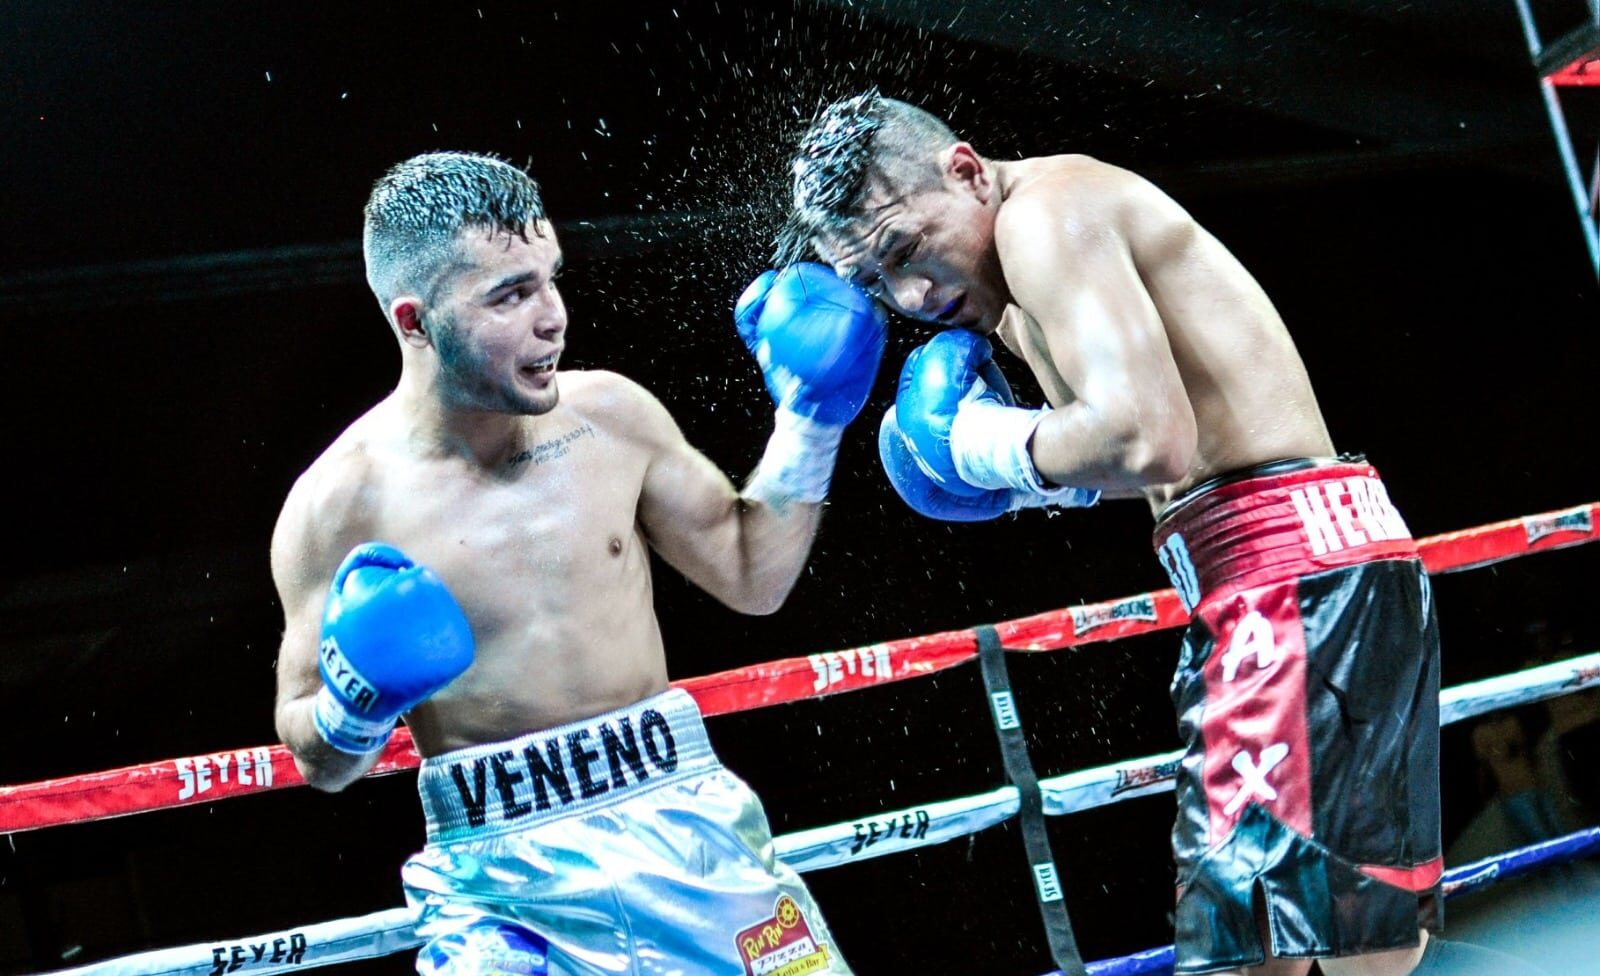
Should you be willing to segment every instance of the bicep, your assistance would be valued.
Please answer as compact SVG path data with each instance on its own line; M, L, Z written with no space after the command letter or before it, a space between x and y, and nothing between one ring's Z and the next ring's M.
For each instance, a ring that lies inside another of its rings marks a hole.
M739 495L729 478L685 439L679 427L661 410L642 487L639 508L639 521L652 545L669 563L693 576L690 565L705 562L725 546L736 529Z
M1111 421L1134 422L1155 403L1186 412L1189 404L1162 319L1142 280L1124 236L1112 229L1083 226L1041 214L1026 231L1027 245L1013 248L1017 255L1007 266L1007 280L1019 305L1037 321L1052 363L1064 384L1089 408Z
M339 563L353 546L364 540L371 527L361 513L359 482L334 478L331 485L305 479L293 488L275 527L271 547L271 573L284 616L284 629L277 661L277 707L313 695L321 685L318 658L322 618L332 580Z
M276 665L278 707L313 694L320 683L317 659L317 647L320 635L320 620L326 597L325 586L315 586L308 527L304 518L287 506L273 537L271 554L272 574L284 616L284 628Z

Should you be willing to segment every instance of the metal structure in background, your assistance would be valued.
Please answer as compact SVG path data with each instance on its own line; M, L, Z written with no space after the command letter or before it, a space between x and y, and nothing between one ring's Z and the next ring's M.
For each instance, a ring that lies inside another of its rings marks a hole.
M1575 202L1588 251L1596 276L1600 280L1600 229L1596 215L1600 208L1600 142L1596 145L1587 184L1582 173L1558 89L1600 86L1600 0L1587 0L1588 21L1547 46L1543 43L1528 0L1515 0L1532 59L1539 73L1540 85L1567 181Z

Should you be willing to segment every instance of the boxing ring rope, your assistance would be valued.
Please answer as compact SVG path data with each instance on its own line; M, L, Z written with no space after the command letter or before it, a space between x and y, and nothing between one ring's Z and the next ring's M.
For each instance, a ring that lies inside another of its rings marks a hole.
M285 747L264 745L0 788L0 833L11 833L205 802L304 784ZM933 673L977 658L976 631L965 629L769 662L672 682L690 693L707 717L830 695ZM1051 651L1183 626L1189 619L1174 591L1167 589L1109 601L1066 608L995 624L1003 646L1010 651ZM1536 552L1595 542L1599 502L1420 539L1417 545L1428 572L1435 575L1480 567ZM383 775L418 767L420 760L412 747L409 730L401 726L367 776Z
M198 803L303 784L286 749L255 747L0 788L0 832L9 833ZM961 630L759 664L673 683L693 694L707 716L824 696L932 673L977 658L976 631ZM61 976L128 974L213 974L247 968L253 975L389 955L421 944L411 932L411 910L399 908L223 943L206 943L135 954L59 972ZM806 872L942 842L984 829L1016 816L1021 801L1015 786L775 837L776 853L798 871ZM1007 651L1049 651L1181 626L1188 617L1171 589L1012 620L994 625ZM1475 568L1523 555L1596 541L1597 502L1418 540L1424 563L1431 575ZM1441 724L1600 685L1600 652L1452 688L1441 692ZM1178 751L1039 780L1046 815L1062 815L1171 789ZM1600 849L1600 827L1446 872L1446 895L1482 887L1495 880ZM1171 946L1088 965L1089 973L1120 975L1171 971ZM368 776L414 768L420 762L402 728Z

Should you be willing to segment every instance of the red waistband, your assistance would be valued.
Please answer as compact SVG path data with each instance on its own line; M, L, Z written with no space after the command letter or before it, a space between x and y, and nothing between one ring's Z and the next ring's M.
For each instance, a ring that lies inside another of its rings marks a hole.
M1364 463L1306 461L1304 467L1225 482L1184 500L1164 513L1155 530L1155 549L1185 604L1192 610L1202 597L1225 587L1253 586L1348 565L1384 559L1415 557L1416 545L1374 468Z

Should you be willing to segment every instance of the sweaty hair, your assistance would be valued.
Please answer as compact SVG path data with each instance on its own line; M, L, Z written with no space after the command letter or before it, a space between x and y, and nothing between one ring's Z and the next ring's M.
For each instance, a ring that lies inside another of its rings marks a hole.
M882 96L876 87L857 95L837 100L820 111L801 138L791 164L793 179L793 207L777 239L773 263L780 267L809 257L819 234L842 232L865 213L865 201L873 180L898 195L936 184L941 178L936 156L960 140L944 121L915 105Z
M368 284L388 314L388 303L397 295L413 292L427 300L455 261L457 236L466 228L515 235L526 242L529 228L538 236L545 212L537 183L523 170L492 156L454 152L439 152L415 156L392 167L375 183L364 210L363 246Z

